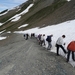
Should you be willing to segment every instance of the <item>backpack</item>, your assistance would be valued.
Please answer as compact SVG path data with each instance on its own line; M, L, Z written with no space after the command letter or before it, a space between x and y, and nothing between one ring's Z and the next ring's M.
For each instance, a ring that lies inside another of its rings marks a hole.
M47 36L46 41L48 41L48 37Z
M51 36L47 36L46 41L51 42Z

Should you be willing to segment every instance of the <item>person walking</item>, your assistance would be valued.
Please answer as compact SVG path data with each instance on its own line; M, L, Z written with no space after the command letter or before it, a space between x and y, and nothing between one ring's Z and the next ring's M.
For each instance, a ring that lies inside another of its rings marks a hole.
M26 36L26 40L28 40L28 38L29 34L27 32Z
M45 47L45 34L42 34L41 37L41 42L40 44L42 47L43 43Z
M41 38L42 34L40 34L39 33L38 38L39 45L41 45Z
M52 45L51 44L53 35L48 35L50 36L47 36L46 40L48 43L48 45L47 50L51 50Z
M26 34L22 35L24 36L24 40L25 38Z
M75 48L75 41L72 41L68 44L67 48L68 52L67 57L67 62L69 62L70 54L72 51L72 58L74 62L75 60L74 56Z
M45 34L43 34L43 41L44 47L46 45L45 42Z
M63 37L59 37L56 42L57 55L58 57L59 55L59 48L61 48L65 54L67 53L63 46L64 45L66 44L63 42L63 39L67 36L63 35L61 36Z

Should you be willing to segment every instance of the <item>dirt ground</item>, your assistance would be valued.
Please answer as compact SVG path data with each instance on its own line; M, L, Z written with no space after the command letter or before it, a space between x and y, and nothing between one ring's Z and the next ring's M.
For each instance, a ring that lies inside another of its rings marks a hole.
M75 68L73 68L70 64L66 62L66 59L61 56L56 56L56 54L48 51L43 47L40 46L35 38L30 39L32 38L30 38L27 40L24 39L22 34L7 34L5 36L7 35L8 37L7 39L0 41L0 75L75 75Z

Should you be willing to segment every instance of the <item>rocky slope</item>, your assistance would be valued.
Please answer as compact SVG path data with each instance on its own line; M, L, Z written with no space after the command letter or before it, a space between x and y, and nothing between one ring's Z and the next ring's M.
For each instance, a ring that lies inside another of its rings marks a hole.
M2 24L4 25L0 26L0 31L6 30L5 31L5 32L10 31L12 32L16 30L23 30L28 29L34 27L41 27L49 25L57 24L62 22L75 19L75 13L74 15L75 11L75 0L72 0L68 2L69 1L63 0L28 0L28 1L18 6L11 10L6 10L0 13L1 14L5 12L8 12L4 15L0 16L0 23L4 23ZM27 13L20 15L21 17L18 21L12 22L12 19L9 19L16 15L20 13L27 8L30 4L34 4L29 10ZM20 26L24 24L29 24L27 25L29 26L18 29L19 25Z

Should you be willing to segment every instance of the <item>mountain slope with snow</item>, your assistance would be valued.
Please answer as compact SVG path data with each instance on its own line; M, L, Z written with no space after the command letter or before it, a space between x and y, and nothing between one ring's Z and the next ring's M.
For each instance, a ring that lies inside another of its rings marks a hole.
M10 31L12 32L16 30L18 31L20 30L24 30L29 29L35 27L42 27L50 25L56 24L70 20L71 20L75 19L75 13L74 15L75 11L75 0L68 1L64 0L55 0L57 1L53 0L45 0L47 1L43 0L34 0L36 1L32 0L28 0L28 1L10 10L7 10L5 14L1 15L3 14L0 14L0 22L1 26L0 27L0 31L6 31L4 32ZM28 26L20 28L19 30L18 27L25 24L28 24ZM27 8L32 4L34 5L32 6L28 9ZM26 11L28 10L28 12L26 13L23 12ZM17 17L14 17L15 16Z
M3 14L4 15L0 14L0 26L1 24L0 29L0 31L8 32L9 31L13 32L16 31L24 30L29 29L35 27L42 27L50 25L52 25L64 22L66 21L75 19L75 0L68 1L66 0L28 0L28 1L10 10L8 10ZM23 27L19 29L17 28L21 26L21 25L25 25L23 24L28 24L28 26L24 27Z

